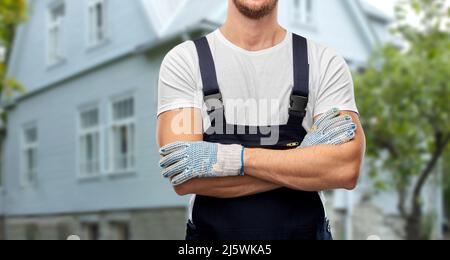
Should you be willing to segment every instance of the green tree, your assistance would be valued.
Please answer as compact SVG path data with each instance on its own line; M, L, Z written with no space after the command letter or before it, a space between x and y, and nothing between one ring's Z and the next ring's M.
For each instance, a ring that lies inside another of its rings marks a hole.
M367 130L368 151L371 175L376 179L378 188L395 188L399 195L398 208L406 221L405 234L407 239L424 239L421 227L424 219L422 206L421 195L424 186L436 169L439 162L449 145L450 139L450 101L449 97L450 47L450 9L446 10L445 0L408 0L402 2L396 7L397 25L393 32L402 40L402 47L391 43L384 46L374 55L365 71L355 75L356 89L363 121ZM420 26L409 25L406 18L411 11L420 19ZM379 176L380 172L390 172L386 182L386 176Z
M3 53L2 58L0 61L0 95L11 96L14 91L23 91L23 88L13 79L7 77L6 72L7 67L9 59L10 53L11 48L15 33L16 26L26 18L26 0L1 0L0 5L0 44L1 52Z
M7 76L7 70L12 44L15 34L15 29L18 24L26 19L26 0L0 0L0 53L2 54L0 58L0 102L12 96L14 92L23 92L24 88L14 79ZM5 135L4 128L1 126L6 124L6 114L0 106L0 171L2 168L1 163L3 158L2 149ZM2 181L2 174L0 173L0 185Z

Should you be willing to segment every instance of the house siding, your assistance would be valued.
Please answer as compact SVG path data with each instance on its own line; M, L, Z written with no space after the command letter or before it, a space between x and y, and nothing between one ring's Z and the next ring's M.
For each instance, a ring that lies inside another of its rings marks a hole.
M23 215L50 214L133 208L184 206L186 201L177 197L159 173L157 147L155 141L156 100L157 76L162 56L149 58L144 55L128 57L109 65L104 66L50 90L24 100L11 111L7 127L8 133L5 155L5 169L8 174L5 185L9 186L5 207L9 215ZM108 176L104 175L99 178L85 181L77 179L77 119L79 106L91 102L97 102L100 109L100 118L103 134L107 132L107 115L110 104L110 99L123 93L131 93L135 97L136 111L136 164L136 172L129 175ZM38 180L35 186L22 187L20 180L20 137L23 125L33 121L38 128Z
M295 23L289 18L292 8L293 1L280 1L279 11L280 13L279 19L281 24L287 28L320 43L323 43L337 50L339 54L346 58L347 60L351 60L357 63L365 63L367 57L371 51L371 46L367 44L364 33L358 26L352 13L342 1L328 0L314 0L314 23L310 26L305 26ZM323 19L324 16L328 19Z
M63 24L63 42L62 53L65 60L59 65L52 67L47 64L46 50L47 34L47 14L49 5L56 0L49 0L41 1L31 0L31 6L32 14L27 22L18 28L18 38L20 42L15 43L12 56L12 63L9 68L9 75L15 77L26 87L28 92L32 92L87 69L98 66L98 64L107 61L124 53L130 52L136 46L154 39L155 35L149 27L140 1L106 0L107 38L106 43L96 48L89 48L87 37L88 33L87 0L75 1L64 1L66 8Z

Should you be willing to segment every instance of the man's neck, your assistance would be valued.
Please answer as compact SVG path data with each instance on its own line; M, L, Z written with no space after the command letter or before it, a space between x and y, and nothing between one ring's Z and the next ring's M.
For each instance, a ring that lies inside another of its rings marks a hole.
M239 12L234 6L230 6L227 20L220 30L227 39L234 44L246 50L253 51L258 51L272 47L283 41L286 35L286 30L281 27L278 23L277 14L277 10L267 16L257 20L246 17Z

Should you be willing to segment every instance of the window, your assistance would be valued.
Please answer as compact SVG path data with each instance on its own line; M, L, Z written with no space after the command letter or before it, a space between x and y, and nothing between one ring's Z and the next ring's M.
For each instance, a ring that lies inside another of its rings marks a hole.
M134 118L135 114L134 105L134 98L126 98L114 101L112 105L112 122L111 131L112 139L111 141L112 145L111 149L112 165L112 170L115 172L126 172L134 170L135 162L134 152L135 146L135 127Z
M80 177L92 177L100 175L100 140L99 117L99 112L98 108L89 108L91 109L84 110L80 112L79 125L80 129L79 144L79 169Z
M88 18L89 46L95 46L101 44L105 40L106 36L106 17L105 0L89 0L88 9Z
M100 227L98 223L86 223L82 225L82 227L84 235L84 239L87 240L100 240Z
M24 128L23 135L23 143L22 154L23 162L22 160L23 169L22 184L27 185L35 182L37 178L37 167L38 163L37 159L38 155L38 132L36 126L34 126Z
M120 240L118 241L125 240L130 240L130 228L128 223L122 222L114 222L110 224L111 228L111 239L114 240Z
M48 37L48 59L49 65L53 65L62 61L63 60L62 49L63 27L63 22L65 14L65 7L64 3L60 3L53 6L49 9L49 14Z
M35 224L27 224L25 228L25 240L32 241L38 240L39 233L39 229L37 225Z
M293 0L292 16L293 22L297 24L310 25L314 22L314 7L313 5L314 1L312 0Z

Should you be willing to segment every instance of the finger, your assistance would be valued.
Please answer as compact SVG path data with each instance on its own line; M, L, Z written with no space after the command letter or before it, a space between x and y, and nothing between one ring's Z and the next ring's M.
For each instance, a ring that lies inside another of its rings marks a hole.
M344 134L342 134L332 139L330 142L331 145L339 145L344 144L354 139L356 135L354 131L349 131Z
M181 149L181 150L176 151L169 154L165 156L161 159L159 163L161 168L166 168L171 165L185 158L185 149Z
M327 120L332 120L330 119L334 118L339 115L339 110L336 108L334 108L321 115L318 119L314 124L315 127L319 128L319 127L323 122Z
M186 142L176 142L167 145L161 148L159 152L160 154L160 155L164 156L169 154L177 150L188 146L189 144Z
M329 139L333 139L335 137L347 132L347 131L351 131L355 132L357 128L356 124L354 123L349 123L351 124L346 124L339 127L335 128L331 130L325 134Z
M192 172L186 169L185 171L184 171L180 174L174 177L171 181L171 182L173 186L177 186L182 184L194 178L196 178L195 177Z
M339 116L330 120L326 121L323 122L320 128L321 132L325 132L332 129L337 128L346 124L353 123L352 120L351 116L346 115L344 116Z
M169 167L162 170L162 174L164 178L171 178L176 175L182 173L187 167L187 160L185 159L181 161L170 166Z

